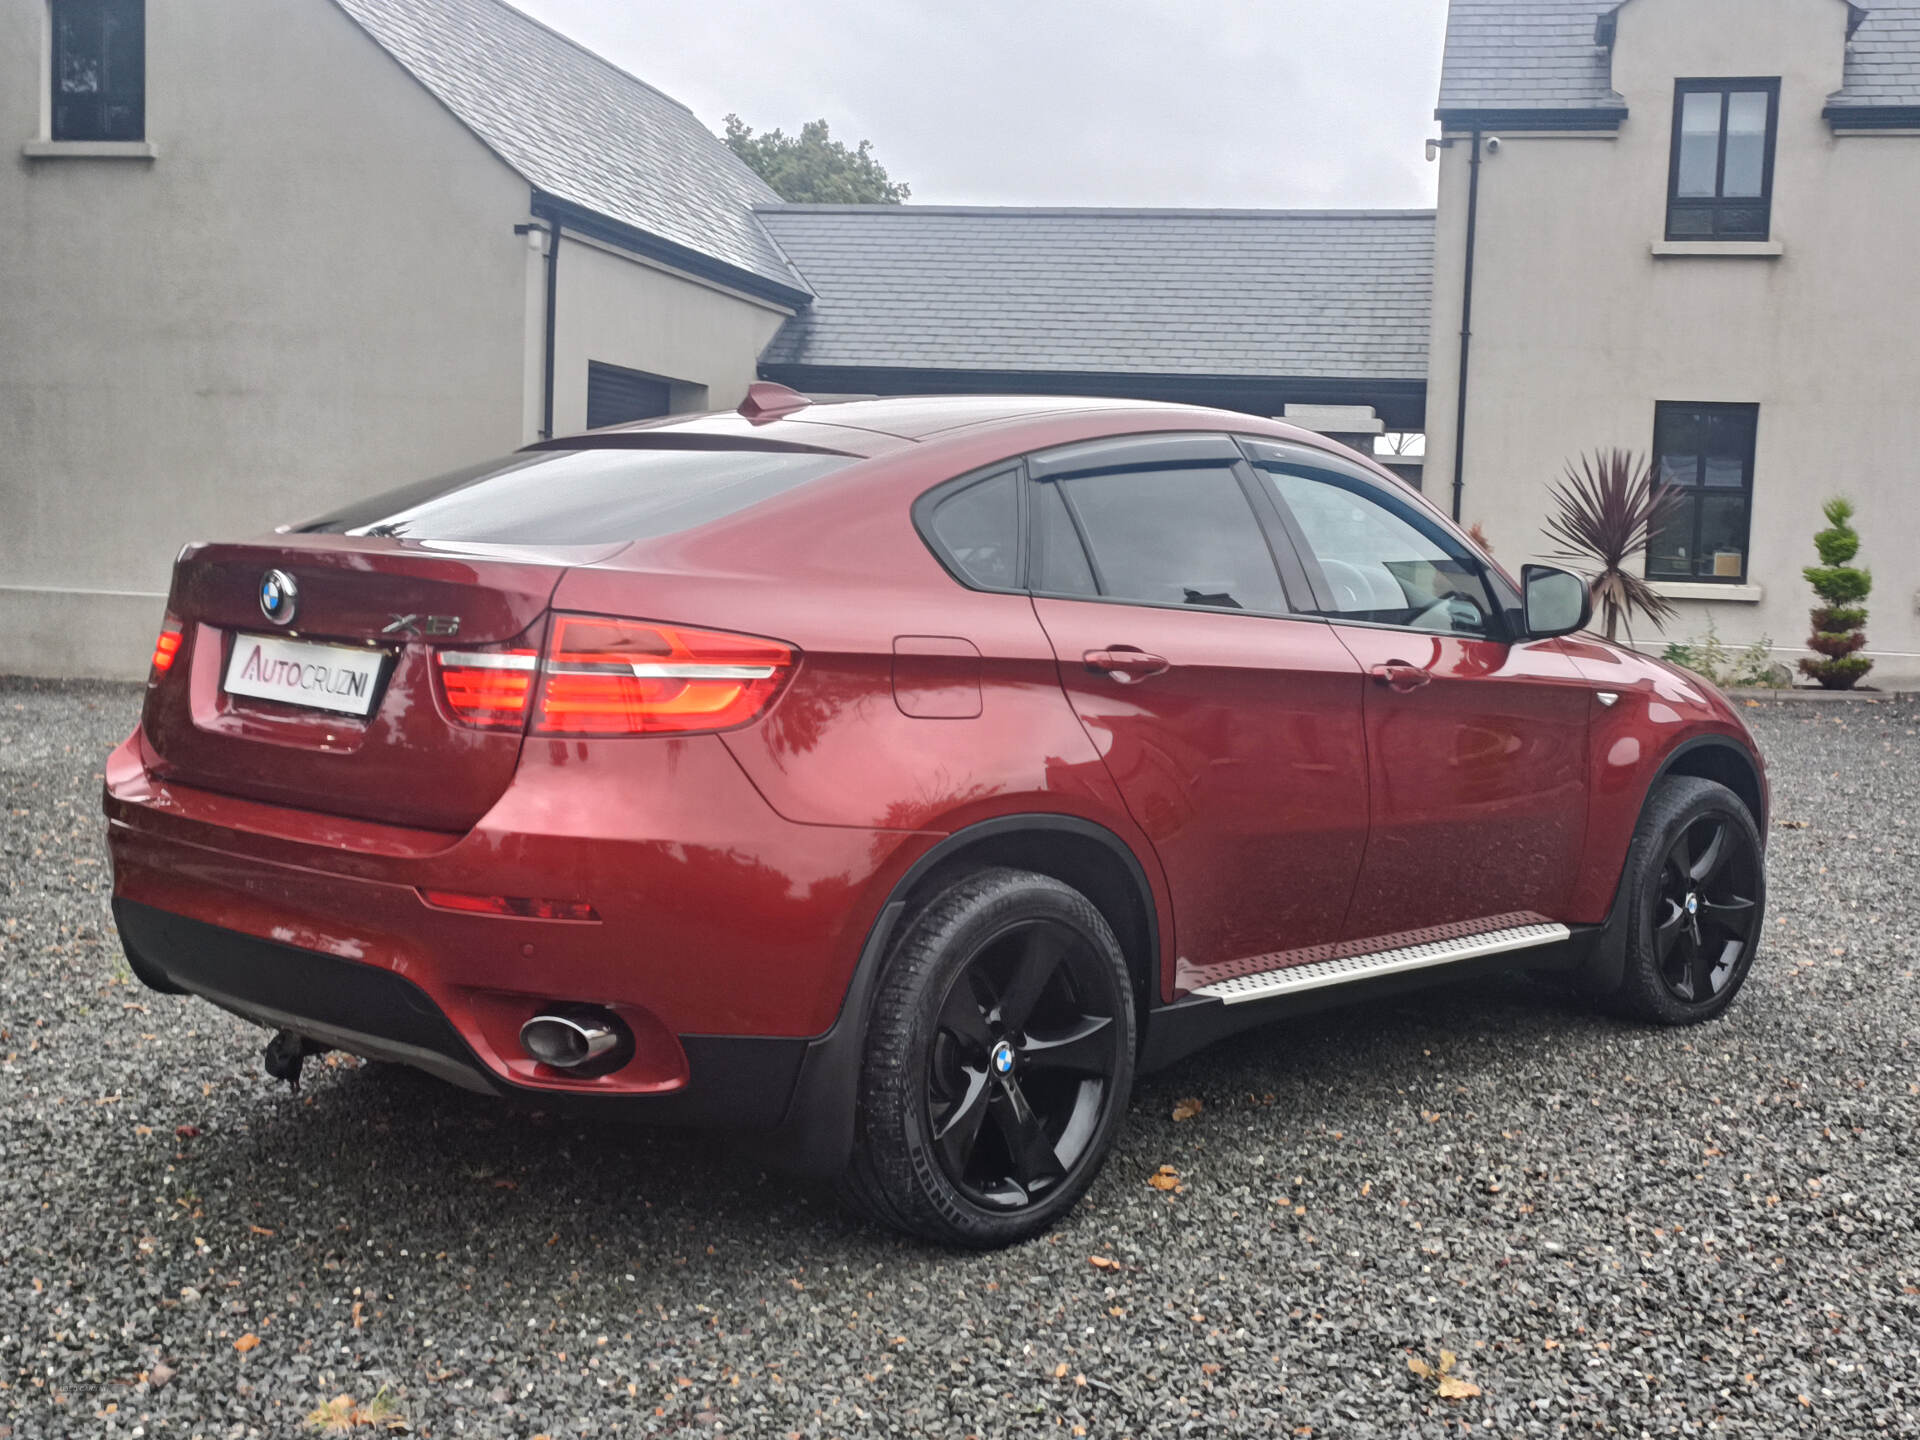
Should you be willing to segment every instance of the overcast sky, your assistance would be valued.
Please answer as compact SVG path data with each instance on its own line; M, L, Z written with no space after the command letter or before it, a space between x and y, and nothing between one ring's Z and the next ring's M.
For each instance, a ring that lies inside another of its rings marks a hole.
M730 110L758 131L826 117L837 139L872 139L876 156L918 203L1335 207L1430 206L1435 176L1423 156L1437 88L1446 0L822 0L515 0L521 7L683 102L716 131Z

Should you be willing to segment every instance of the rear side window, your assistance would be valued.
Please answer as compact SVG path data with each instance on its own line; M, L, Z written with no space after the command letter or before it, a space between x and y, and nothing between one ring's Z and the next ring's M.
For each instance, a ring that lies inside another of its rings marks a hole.
M721 519L856 463L856 457L792 452L597 448L523 453L460 470L360 502L295 528L304 533L338 533L435 541L529 545L579 545L632 542L669 535Z
M1099 595L1144 604L1285 613L1288 609L1277 569L1250 504L1229 464L1171 464L1077 475L1043 483L1041 489L1057 487L1090 556Z
M1019 470L1009 469L940 497L925 521L937 548L954 568L979 587L998 590L1019 588Z

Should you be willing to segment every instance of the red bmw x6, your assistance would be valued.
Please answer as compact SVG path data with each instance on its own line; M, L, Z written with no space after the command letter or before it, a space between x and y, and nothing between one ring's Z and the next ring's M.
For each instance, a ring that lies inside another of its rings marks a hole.
M1566 572L1529 566L1518 584L1416 494L1369 461L1296 429L1236 413L1102 400L950 398L819 404L763 384L738 412L667 420L547 442L254 541L189 545L178 560L139 728L110 758L105 792L119 928L136 974L276 1029L268 1069L296 1081L301 1057L332 1047L415 1065L471 1089L656 1121L762 1130L770 1157L832 1177L870 1215L926 1237L980 1247L1027 1237L1074 1204L1109 1151L1136 1075L1270 1017L1503 965L1564 970L1595 998L1656 1023L1693 1023L1721 1012L1745 980L1762 927L1766 779L1753 739L1723 699L1697 678L1585 636L1586 587Z

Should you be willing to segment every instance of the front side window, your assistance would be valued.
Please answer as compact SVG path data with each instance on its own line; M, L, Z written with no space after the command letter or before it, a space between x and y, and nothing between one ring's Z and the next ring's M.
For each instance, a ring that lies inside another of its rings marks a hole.
M1255 446L1255 469L1294 521L1322 575L1329 602L1321 608L1332 618L1488 639L1497 633L1496 607L1477 559L1441 528L1367 483L1341 474L1261 457Z
M144 138L145 63L144 0L51 0L51 139L77 141L136 141Z
M1198 454L1141 462L1122 453L1111 466L1051 475L1036 473L1034 590L1044 594L1097 596L1149 605L1286 614L1288 606L1272 553L1233 465L1237 455L1225 441L1215 441L1220 459Z
M1777 79L1757 80L1680 80L1676 88L1667 227L1668 240L1766 240L1770 234L1770 212L1779 84Z
M1647 576L1654 579L1740 583L1746 577L1758 406L1746 404L1699 404L1660 402L1656 407L1654 454L1658 481L1672 496L1663 520L1648 544Z

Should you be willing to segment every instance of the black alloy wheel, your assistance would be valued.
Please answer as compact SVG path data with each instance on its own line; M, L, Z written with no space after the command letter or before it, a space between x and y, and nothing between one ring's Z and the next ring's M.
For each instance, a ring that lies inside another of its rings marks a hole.
M1661 868L1654 919L1654 944L1662 978L1672 996L1686 1005L1705 1003L1720 994L1732 980L1750 947L1759 912L1754 881L1760 861L1743 832L1727 817L1705 813L1684 828L1668 849Z
M1732 790L1702 777L1674 776L1659 781L1648 798L1634 836L1623 878L1627 901L1624 970L1610 1003L1624 1014L1662 1024L1692 1024L1717 1016L1730 1004L1748 976L1763 935L1765 908L1764 851L1755 819Z
M983 1206L1014 1210L1045 1197L1086 1154L1122 1060L1116 1000L1104 958L1078 931L1051 919L1019 921L987 939L954 977L939 1011L926 1085L928 1120L939 1164L963 1195Z
M1112 1145L1132 1090L1136 993L1127 961L1105 916L1087 897L1057 879L1029 872L993 867L957 879L921 904L890 956L871 1013L857 1109L855 1147L841 1190L858 1209L893 1227L945 1244L987 1249L1028 1239L1066 1212L1092 1182Z

